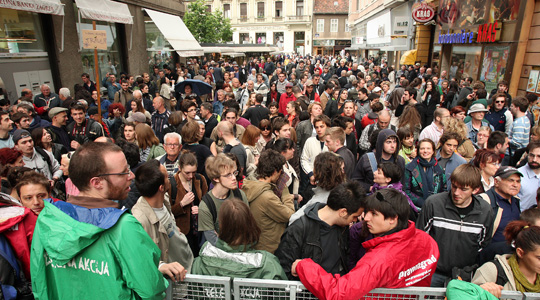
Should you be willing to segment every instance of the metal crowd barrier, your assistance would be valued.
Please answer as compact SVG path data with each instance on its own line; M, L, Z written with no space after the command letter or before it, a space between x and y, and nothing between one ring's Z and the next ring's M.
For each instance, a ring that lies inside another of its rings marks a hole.
M297 281L291 281L269 280L221 277L215 276L187 275L186 279L180 283L175 283L171 281L167 290L166 300L194 299L201 300L219 299L226 300L315 300L318 299L303 286L301 282ZM412 287L407 288L395 289L379 288L372 291L363 299L388 300L422 300L427 299L444 300L446 289L442 288ZM501 299L520 300L540 300L540 293L525 293L509 291L503 291Z

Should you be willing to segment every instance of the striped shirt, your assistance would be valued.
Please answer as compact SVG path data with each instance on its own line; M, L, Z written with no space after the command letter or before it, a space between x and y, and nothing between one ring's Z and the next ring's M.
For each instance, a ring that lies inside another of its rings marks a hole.
M530 122L527 116L523 116L514 120L510 133L509 138L511 143L515 149L525 148L529 144L530 128Z

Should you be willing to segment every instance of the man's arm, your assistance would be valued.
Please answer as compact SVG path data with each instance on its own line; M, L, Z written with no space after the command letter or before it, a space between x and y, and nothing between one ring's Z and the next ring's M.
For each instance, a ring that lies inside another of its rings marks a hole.
M292 225L287 228L283 235L280 243L278 248L275 253L275 255L279 260L282 267L289 280L297 280L299 279L291 274L291 267L294 261L302 258L302 247L304 243L304 235L303 237L304 230L304 226L306 226L302 220L298 220L298 222L294 222Z

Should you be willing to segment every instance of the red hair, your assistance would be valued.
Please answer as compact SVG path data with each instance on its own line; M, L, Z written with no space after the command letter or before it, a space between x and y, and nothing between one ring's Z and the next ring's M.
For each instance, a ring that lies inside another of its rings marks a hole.
M113 109L119 109L121 111L122 115L125 114L125 110L124 106L120 103L113 103L108 107L108 111L111 116L113 114Z
M0 150L0 164L4 165L5 166L8 164L14 164L19 157L23 155L22 152L13 148L3 148L1 149Z

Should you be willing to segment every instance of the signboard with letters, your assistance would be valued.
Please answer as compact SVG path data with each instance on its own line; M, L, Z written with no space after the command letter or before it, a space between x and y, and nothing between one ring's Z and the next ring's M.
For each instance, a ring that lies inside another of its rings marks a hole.
M425 23L431 21L435 16L435 12L434 8L424 1L423 1L415 3L412 7L412 18L417 22L421 23Z
M105 30L82 30L82 40L83 48L86 49L90 49L107 50L107 35Z

